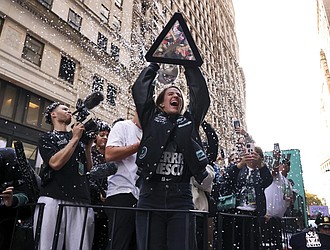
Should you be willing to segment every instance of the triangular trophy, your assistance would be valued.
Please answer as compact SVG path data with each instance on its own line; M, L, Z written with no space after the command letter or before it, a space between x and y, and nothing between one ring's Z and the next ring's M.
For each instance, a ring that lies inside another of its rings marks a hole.
M181 13L176 12L166 25L165 27L150 48L145 57L148 62L153 62L182 65L191 66L201 66L203 62L196 45L192 38L187 26Z

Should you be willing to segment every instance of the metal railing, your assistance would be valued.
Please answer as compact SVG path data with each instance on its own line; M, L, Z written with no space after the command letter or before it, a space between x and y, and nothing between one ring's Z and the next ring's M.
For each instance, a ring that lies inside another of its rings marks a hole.
M148 209L125 207L99 206L93 205L77 205L59 204L58 212L56 222L54 235L52 245L52 249L57 249L60 232L60 228L63 214L65 207L86 207L86 211L84 215L84 221L81 233L80 245L78 249L81 250L83 249L83 242L86 225L87 216L88 212L88 208L108 210L114 210L114 217L111 223L112 227L114 227L116 222L116 212L119 210L129 210L137 212L146 212L147 214L148 222L150 219L150 214L154 212L169 213L167 212L185 213L186 215L185 224L186 248L182 250L191 250L189 247L189 242L193 242L195 235L192 235L190 226L191 218L196 218L197 215L203 217L203 249L207 249L207 224L208 212L196 210L185 210L163 209ZM43 216L43 212L45 204L42 203L30 204L27 205L33 207L40 206L37 217L34 238L34 249L37 250L39 245L41 230ZM12 243L15 241L15 232L19 225L16 223L16 227L13 232ZM148 242L149 234L149 229L147 226L146 237L146 242ZM108 236L111 240L114 236L113 234L114 230L111 230L111 235ZM109 249L112 249L112 240L109 242ZM33 230L31 224L29 230ZM12 246L9 250L16 250L16 248L12 249ZM146 245L146 250L148 250L148 245ZM18 217L14 220L18 221ZM33 213L32 215L32 222L33 220Z
M236 214L222 213L218 212L216 218L217 223L214 225L213 230L216 233L212 243L208 242L208 213L204 211L194 210L180 210L158 209L148 209L121 207L86 205L74 205L60 204L58 210L57 218L52 246L52 249L57 249L59 237L61 221L65 207L86 207L81 237L79 249L83 249L83 244L88 208L107 210L114 210L114 218L110 226L114 227L116 222L116 214L118 210L129 210L137 212L144 212L148 213L147 217L150 221L150 214L154 212L173 212L186 214L185 237L187 242L185 250L191 250L188 243L196 239L191 233L190 225L192 219L199 217L203 217L203 250L207 250L211 248L215 250L246 249L253 249L254 239L258 240L259 249L265 250L286 249L289 245L289 240L292 234L296 232L300 229L297 225L297 218L293 217L286 217L281 219L271 220L266 223L261 224L255 222L257 218L255 216ZM38 249L44 209L45 204L41 203L35 204L28 204L22 207L30 206L33 211L36 206L39 206L35 228L35 233L33 234L32 223L26 229L32 235L34 244L33 249ZM10 249L15 250L20 248L15 247L13 243L17 240L17 229L22 230L22 222L18 216L15 217L16 227L14 228L11 247ZM148 242L149 234L149 229L147 226L146 231L146 242ZM111 234L108 238L113 239L113 229ZM110 248L111 250L113 241L109 241ZM230 245L230 248L224 248L224 241L226 246ZM231 236L225 238L225 233ZM31 223L33 219L34 214L32 212L32 218ZM145 249L148 250L148 244Z
M277 250L288 249L291 236L293 234L300 230L297 223L297 218L295 217L272 218L268 220L264 218L257 218L256 216L240 214L222 213L217 214L217 234L215 245L217 250L223 250L238 249L242 250L249 249L272 250Z

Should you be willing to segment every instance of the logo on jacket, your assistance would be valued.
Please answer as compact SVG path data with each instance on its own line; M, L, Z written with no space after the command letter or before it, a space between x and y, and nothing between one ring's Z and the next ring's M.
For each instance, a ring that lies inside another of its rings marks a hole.
M166 122L167 118L159 114L156 114L158 115L154 117L154 121L158 123L165 124L166 124Z
M58 141L57 142L58 147L59 146L68 144L68 140L65 138L62 139Z
M143 146L140 153L138 157L139 157L140 160L144 158L146 156L147 152L147 147L145 146Z
M202 161L206 159L206 156L203 150L200 150L196 151L196 156L199 161Z
M306 247L308 248L321 247L321 243L319 237L317 233L312 231L308 231L310 232L307 232L305 237L306 239Z

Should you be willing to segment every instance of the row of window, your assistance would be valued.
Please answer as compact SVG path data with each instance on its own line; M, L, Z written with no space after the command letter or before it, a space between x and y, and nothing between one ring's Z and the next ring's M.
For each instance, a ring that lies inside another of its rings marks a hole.
M25 125L36 128L46 130L50 130L51 126L45 122L44 113L45 108L52 103L52 102L26 90L18 87L3 80L0 80L0 92L2 93L0 97L0 117ZM111 105L115 105L115 101L117 92L116 88L113 85L109 84L107 86L107 102ZM94 76L93 83L93 91L103 91L104 81L103 79L97 76Z
M80 31L82 23L82 17L73 10L69 9L68 17L67 21L70 26L75 29L79 31ZM102 50L106 52L107 50L108 42L108 38L103 34L99 32L98 34L97 43L98 47ZM100 16L103 22L108 23L110 11L102 4L101 3ZM110 53L111 57L116 61L120 60L119 59L119 47L113 44L111 44L111 48ZM121 29L121 25L122 25L121 21L118 17L114 15L111 28L116 31L119 32ZM39 2L45 6L50 9L52 5L53 1L54 0L38 0ZM115 4L118 8L122 8L123 2L123 0L115 0ZM36 60L38 59L37 57Z
M75 29L79 31L80 31L81 26L82 22L82 17L71 9L69 9L68 20L67 20L69 25ZM100 12L102 21L106 23L108 23L109 19L109 10L103 5L101 5L101 10ZM121 29L121 21L117 16L113 16L113 19L111 28L116 31L120 31Z
M8 82L0 80L0 92L2 93L0 97L0 116L9 120L16 122L20 124L26 125L40 129L50 130L51 128L49 124L45 123L45 119L43 115L43 112L47 106L51 104L51 101L45 99L30 92L11 84Z
M44 49L44 44L35 38L28 34L26 37L22 54L22 58L23 58L29 61L38 66L40 66ZM97 41L98 45L99 48L105 51L107 50L107 43L108 39L103 35L100 33L98 33L98 37ZM117 63L119 59L119 54L120 50L118 46L111 44L111 56ZM73 83L73 76L68 77L64 77L60 73L59 77L71 83ZM70 62L68 66L68 68L69 72L71 68L75 68L75 64L74 62Z
M81 26L82 22L82 17L71 9L69 10L68 19L68 24L78 31L80 31ZM100 15L101 20L105 23L109 23L109 16L110 12L108 8L105 5L101 4ZM113 16L112 27L114 30L119 31L121 28L121 21L117 16ZM54 0L38 0L41 4L45 6L49 9L51 9L53 1ZM115 6L116 6L121 9L123 4L123 0L115 0Z
M40 67L43 52L44 48L44 44L33 37L27 33L22 53L22 58L27 60ZM64 55L61 56L60 66L59 70L58 77L72 84L73 85L76 66L76 62ZM117 90L112 84L108 84L106 91L106 102L114 107L116 104L116 98ZM92 91L101 90L103 91L104 80L97 76L94 76L93 82ZM119 54L119 49L116 45L112 45L111 49L114 55L114 59L118 58ZM100 45L105 39L99 34ZM103 48L106 49L106 45L103 44Z
M53 1L54 0L38 0L38 1L49 9L52 7ZM116 6L121 9L123 5L123 0L115 0L115 6Z

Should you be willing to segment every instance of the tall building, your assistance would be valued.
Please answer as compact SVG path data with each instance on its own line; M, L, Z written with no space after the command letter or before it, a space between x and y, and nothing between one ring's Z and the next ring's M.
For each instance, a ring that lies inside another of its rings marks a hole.
M322 132L322 141L319 146L322 156L321 170L324 174L325 181L328 183L330 182L330 155L329 151L330 143L330 75L329 71L330 57L330 0L317 0L318 23L318 30L320 45L320 65L322 77L321 76L322 82L321 104ZM330 204L330 188L328 184L328 187L326 200L327 204Z
M231 150L233 137L232 119L238 118L245 127L245 81L243 72L239 65L238 45L235 32L235 17L232 1L202 0L58 0L2 0L0 7L0 146L11 146L15 140L23 140L26 154L37 168L41 164L35 144L40 133L52 129L44 122L43 113L46 106L54 101L60 101L75 109L78 98L83 99L93 91L103 91L105 99L101 104L91 110L91 116L103 119L110 123L119 117L129 118L134 109L130 89L140 71L147 63L143 57L155 39L175 12L182 12L194 40L202 56L204 62L201 68L207 81L211 97L211 106L207 115L207 121L213 125L221 139L219 144L227 151Z

